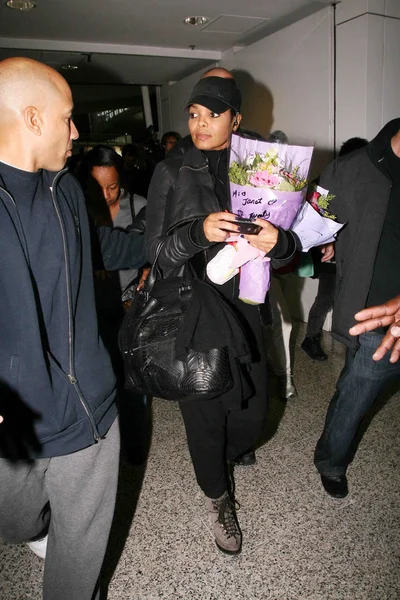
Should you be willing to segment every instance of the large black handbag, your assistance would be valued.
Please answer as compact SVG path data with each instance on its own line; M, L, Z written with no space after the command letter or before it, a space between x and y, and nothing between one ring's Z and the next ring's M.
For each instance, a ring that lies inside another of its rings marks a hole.
M172 281L168 278L163 278L157 264L159 254L163 243L158 246L155 260L144 286L135 296L132 303L125 316L119 335L119 345L123 357L125 372L125 385L128 390L169 400L174 400L213 399L233 387L228 348L224 346L220 348L212 348L204 353L189 349L185 360L179 360L176 355L176 336L190 305L193 289L193 280L195 276L188 265L184 266L182 278L174 279L176 295L168 293ZM167 305L155 297L153 292L155 285L158 291L165 286L169 301Z

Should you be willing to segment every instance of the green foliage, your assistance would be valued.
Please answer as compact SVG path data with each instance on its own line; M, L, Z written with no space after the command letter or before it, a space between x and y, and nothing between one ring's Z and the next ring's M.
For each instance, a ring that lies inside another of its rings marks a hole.
M229 171L229 178L231 182L235 184L244 186L248 184L248 175L246 170L244 166L234 161L231 164Z
M278 190L283 191L292 192L296 191L296 187L286 179L284 177L281 182L277 188Z

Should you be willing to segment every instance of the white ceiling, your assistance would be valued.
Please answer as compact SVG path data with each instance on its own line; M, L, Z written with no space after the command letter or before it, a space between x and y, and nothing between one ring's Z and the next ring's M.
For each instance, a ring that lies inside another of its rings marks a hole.
M178 80L220 59L223 51L234 46L245 46L332 3L332 0L94 0L35 0L38 7L27 13L6 8L5 0L0 1L0 59L16 55L30 56L59 69L62 64L75 64L80 69L63 73L71 84L160 84ZM200 28L183 24L184 17L204 14L210 21Z

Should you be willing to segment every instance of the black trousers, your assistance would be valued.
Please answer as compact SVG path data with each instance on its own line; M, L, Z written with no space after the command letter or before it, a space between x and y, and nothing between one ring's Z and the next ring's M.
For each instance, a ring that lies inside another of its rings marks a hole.
M261 320L258 306L250 306L238 300L233 302L244 324L256 356L254 361L249 366L249 374L256 393L240 408L235 409L229 408L232 404L227 397L229 393L208 401L180 402L180 408L185 426L189 448L198 484L208 498L219 498L227 489L227 460L233 460L243 453L255 446L261 434L267 406L267 373Z
M335 273L325 272L321 272L319 275L319 282L317 294L309 313L306 336L313 337L319 335L321 333L324 322L328 312L332 308L335 289Z

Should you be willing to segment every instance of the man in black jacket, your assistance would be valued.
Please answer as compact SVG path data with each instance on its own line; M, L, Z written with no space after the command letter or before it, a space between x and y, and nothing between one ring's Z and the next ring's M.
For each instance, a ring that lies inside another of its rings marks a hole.
M323 432L315 450L315 463L326 491L333 497L342 498L348 494L346 471L353 453L352 445L361 420L382 390L400 376L400 363L390 363L388 355L376 362L372 357L383 340L386 329L363 333L358 337L352 336L349 330L354 324L354 315L362 309L382 304L397 295L400 288L400 272L397 267L400 250L400 119L395 119L387 124L376 137L366 147L342 157L330 164L321 177L321 185L335 195L331 205L340 222L345 222L346 226L338 236L336 250L337 283L335 293L333 317L333 336L347 345L346 363L337 383L337 390L330 403Z
M72 119L72 97L68 84L56 71L38 62L22 58L11 58L0 63L0 351L0 536L12 544L30 540L31 548L45 558L43 600L91 600L98 597L98 581L114 510L119 458L119 435L115 402L116 384L109 356L99 338L95 306L88 220L82 191L74 178L63 168L78 134ZM142 236L102 227L98 231L104 265L108 269L140 267L144 261Z

